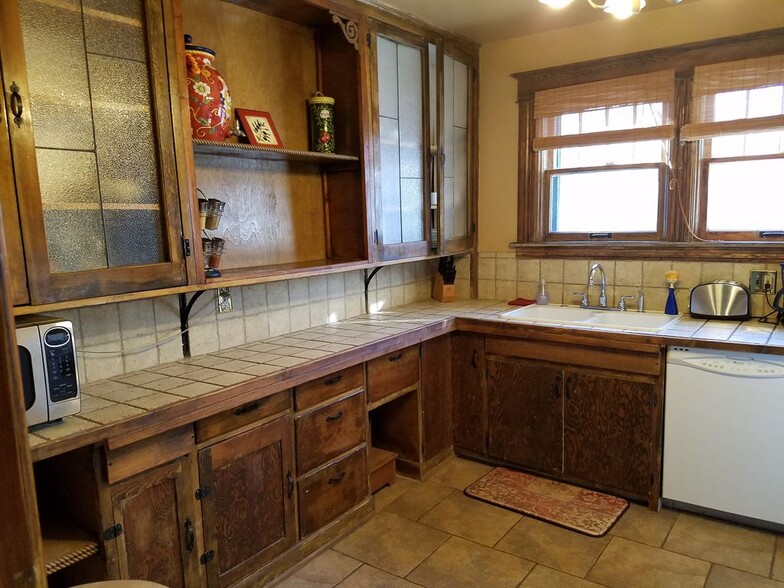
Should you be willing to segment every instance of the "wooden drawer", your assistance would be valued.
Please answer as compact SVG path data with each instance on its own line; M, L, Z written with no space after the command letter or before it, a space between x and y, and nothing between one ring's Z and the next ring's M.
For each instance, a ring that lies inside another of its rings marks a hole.
M366 447L362 447L337 462L299 481L298 488L300 519L300 536L305 537L346 512L368 496L367 458Z
M250 402L236 408L219 413L196 422L196 436L197 444L219 436L286 410L291 409L290 390L286 390L276 394Z
M331 398L354 389L364 387L364 366L360 364L296 387L294 392L295 396L296 410L304 410Z
M316 410L296 416L295 422L298 472L303 474L349 450L364 441L366 437L366 408L363 391L360 391L349 397Z
M106 467L106 478L108 483L112 484L153 468L187 454L194 449L194 434L192 425L186 425L140 441L113 449L114 439L107 440Z
M368 402L372 403L392 394L416 384L419 379L419 345L414 345L372 360L367 363L367 376Z

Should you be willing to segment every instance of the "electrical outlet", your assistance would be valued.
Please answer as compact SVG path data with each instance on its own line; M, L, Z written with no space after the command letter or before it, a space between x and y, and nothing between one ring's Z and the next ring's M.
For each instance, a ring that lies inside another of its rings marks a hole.
M232 312L232 301L230 292L229 288L217 288L218 306L218 312L223 313Z
M749 288L751 293L767 292L772 294L777 291L777 273L774 271L751 271L750 273Z

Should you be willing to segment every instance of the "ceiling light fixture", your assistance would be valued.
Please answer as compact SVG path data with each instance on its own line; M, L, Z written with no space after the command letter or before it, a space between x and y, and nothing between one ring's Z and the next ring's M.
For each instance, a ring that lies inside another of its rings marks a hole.
M602 10L610 14L619 19L625 19L635 14L639 14L646 5L646 0L605 0L601 3L590 0L585 0L591 7ZM539 0L539 2L548 6L559 9L568 5L574 0ZM671 4L678 4L682 0L665 0Z

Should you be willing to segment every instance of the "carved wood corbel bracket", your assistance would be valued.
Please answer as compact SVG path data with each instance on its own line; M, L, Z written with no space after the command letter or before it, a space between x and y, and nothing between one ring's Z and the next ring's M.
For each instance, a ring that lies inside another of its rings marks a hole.
M347 41L354 46L355 50L359 51L359 27L357 22L349 19L344 18L333 12L331 12L333 22L339 25Z

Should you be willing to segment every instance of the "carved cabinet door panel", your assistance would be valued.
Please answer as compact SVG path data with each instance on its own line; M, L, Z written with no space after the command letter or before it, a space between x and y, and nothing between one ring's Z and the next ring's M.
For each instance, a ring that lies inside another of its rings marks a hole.
M614 377L570 370L565 372L564 433L564 473L608 488L647 497L653 480L655 455L654 431L656 384L642 378Z
M511 463L545 472L560 473L562 469L562 369L537 365L533 362L513 359L492 358L487 360L488 455Z
M115 525L121 525L122 530L116 537L117 560L120 578L151 581L173 588L187 588L203 586L202 568L198 560L202 551L201 528L197 502L194 497L196 473L194 461L189 454L182 458L111 486L112 507Z
M289 417L283 417L220 442L199 452L200 478L202 488L209 487L209 491L202 501L206 549L214 553L207 565L208 586L213 587L232 584L291 546L296 538L294 499L294 477L292 426Z

